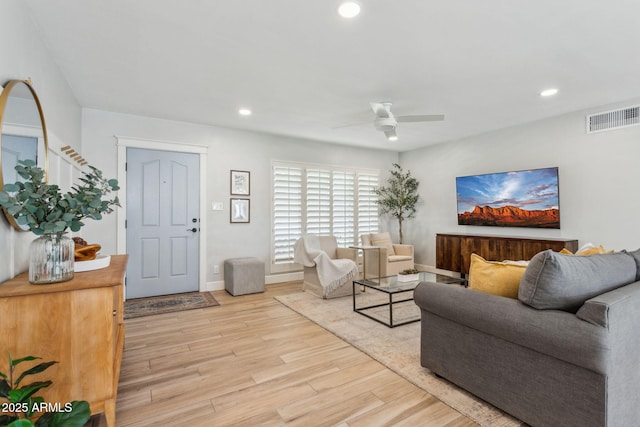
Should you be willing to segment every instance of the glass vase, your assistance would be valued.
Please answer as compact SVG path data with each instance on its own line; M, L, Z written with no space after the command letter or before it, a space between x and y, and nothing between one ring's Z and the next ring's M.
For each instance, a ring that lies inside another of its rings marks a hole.
M56 233L46 233L37 238L30 244L29 253L29 282L35 284L47 284L61 282L72 279L74 275L74 243L72 239L62 232Z

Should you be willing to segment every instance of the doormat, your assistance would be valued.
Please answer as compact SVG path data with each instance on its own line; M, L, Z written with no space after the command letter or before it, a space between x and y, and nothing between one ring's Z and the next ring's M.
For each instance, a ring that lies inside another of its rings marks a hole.
M185 293L132 299L124 302L124 319L174 312L203 308L210 307L219 306L219 304L211 292L191 292Z

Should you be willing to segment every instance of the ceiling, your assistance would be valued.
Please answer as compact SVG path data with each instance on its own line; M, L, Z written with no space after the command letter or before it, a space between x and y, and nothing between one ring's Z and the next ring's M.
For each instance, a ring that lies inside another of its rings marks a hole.
M349 21L337 15L338 0L26 0L32 16L80 104L84 107L196 123L221 126L378 149L404 151L640 96L640 50L637 39L640 16L640 3L636 0L440 0L360 0L362 13ZM400 123L397 129L399 140L391 143L374 126L370 101L392 101L395 115L446 114L445 122ZM556 96L542 99L538 92L551 86L560 89ZM240 107L250 108L254 114L243 118L236 113Z

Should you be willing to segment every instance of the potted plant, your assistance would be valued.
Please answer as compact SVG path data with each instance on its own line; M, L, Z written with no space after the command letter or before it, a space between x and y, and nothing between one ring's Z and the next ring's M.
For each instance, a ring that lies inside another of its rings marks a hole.
M398 219L399 231L399 243L403 244L403 235L402 226L405 219L413 218L415 215L416 207L419 197L417 190L420 183L412 176L409 170L405 173L400 165L393 163L394 169L390 171L391 177L387 180L389 187L379 187L373 191L379 196L377 201L382 214L389 214Z
M39 237L31 243L30 254L29 279L31 283L55 283L73 278L74 242L64 233L69 229L76 233L85 224L81 221L86 218L100 220L103 214L107 214L113 211L113 206L120 206L118 197L108 198L110 193L119 189L117 180L104 178L101 171L90 165L88 171L83 171L79 179L81 183L73 186L70 192L62 194L59 185L45 183L45 173L32 159L18 162L15 168L24 181L4 185L0 195L0 204L8 214L13 216L18 224L24 226Z
M59 402L47 402L41 397L35 395L38 391L51 385L53 381L37 381L25 385L21 382L28 376L37 374L42 372L58 362L54 361L40 363L28 369L17 375L16 366L24 362L28 362L40 359L39 357L28 356L17 359L13 359L10 352L8 352L9 366L8 375L0 371L0 397L7 401L0 403L0 426L17 427L81 427L85 425L91 416L89 403L85 401ZM37 421L33 421L39 412L41 414Z
M405 282L416 281L420 279L419 270L415 269L407 269L398 273L397 280L400 282Z

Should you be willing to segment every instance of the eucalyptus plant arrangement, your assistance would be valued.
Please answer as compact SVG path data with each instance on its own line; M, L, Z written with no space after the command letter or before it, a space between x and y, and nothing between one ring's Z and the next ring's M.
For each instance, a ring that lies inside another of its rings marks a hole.
M416 208L419 198L417 191L419 184L418 180L412 176L410 171L405 172L400 165L394 163L393 168L390 172L391 176L387 179L388 187L379 187L374 190L378 198L377 202L380 207L381 214L389 214L398 220L399 230L399 243L403 244L403 235L402 226L405 219L413 218L415 216Z
M91 416L90 406L87 401L57 402L46 402L41 396L34 396L38 391L51 385L53 381L37 381L26 384L22 383L28 376L42 373L51 366L58 363L57 361L43 362L23 371L20 375L17 375L17 366L25 362L35 361L42 358L31 356L13 359L9 351L8 355L9 369L7 374L0 372L0 398L5 401L0 402L0 426L17 427L81 427L85 425ZM39 412L41 414L38 419L33 422Z
M82 220L87 217L97 220L102 219L102 215L112 212L114 206L120 206L118 196L110 197L111 193L119 189L117 179L105 179L100 169L88 165L89 171L83 171L79 179L80 183L73 186L69 192L62 194L58 185L46 183L44 170L36 166L33 160L19 161L15 168L24 182L5 184L0 194L0 206L13 216L18 224L27 228L36 235L64 232L68 229L74 232L79 231L84 224Z

